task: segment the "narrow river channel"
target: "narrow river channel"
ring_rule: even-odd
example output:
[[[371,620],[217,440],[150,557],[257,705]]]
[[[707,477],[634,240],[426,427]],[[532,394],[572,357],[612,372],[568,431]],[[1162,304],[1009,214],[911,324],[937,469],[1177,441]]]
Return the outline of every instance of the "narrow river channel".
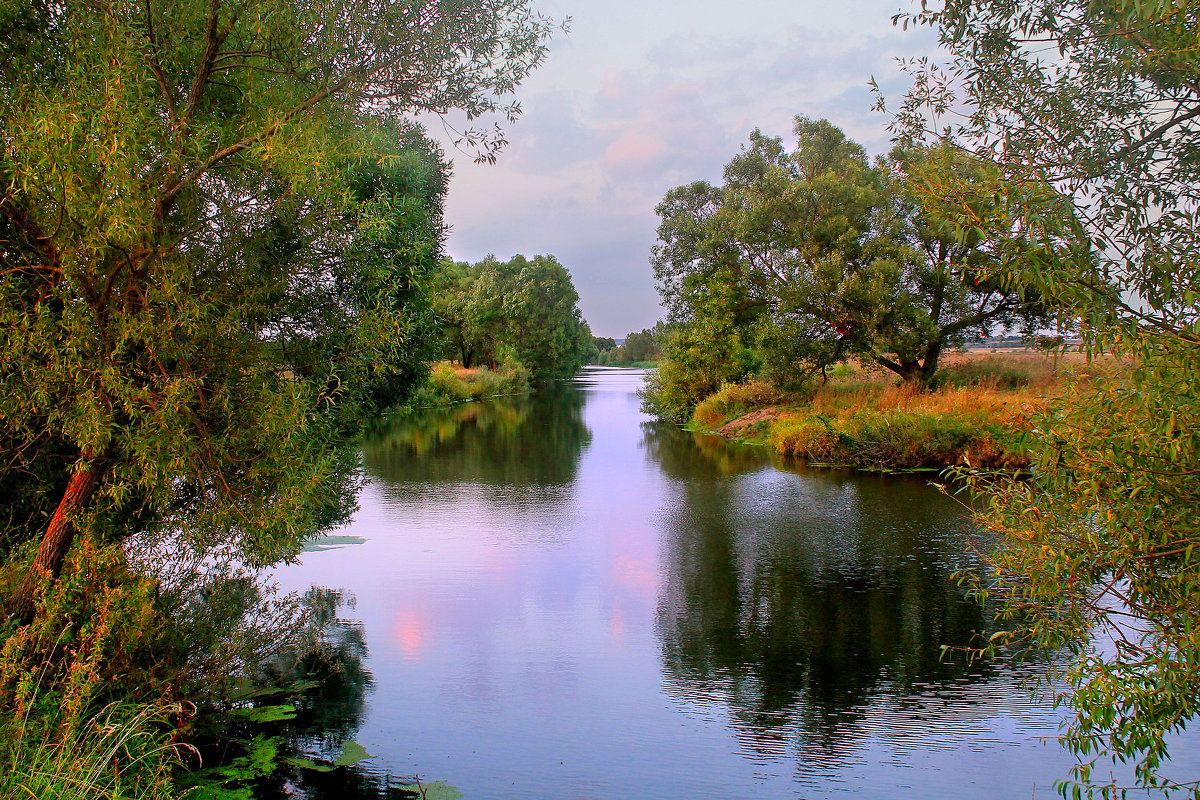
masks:
[[[352,737],[375,756],[357,778],[382,787],[388,775],[447,781],[471,800],[546,798],[556,800],[830,798],[1049,798],[1074,761],[1055,742],[1061,712],[1031,698],[1020,679],[1044,667],[942,660],[940,646],[962,644],[991,624],[988,614],[963,598],[953,573],[972,564],[981,542],[957,505],[920,480],[802,469],[774,463],[768,453],[653,422],[639,411],[637,371],[594,368],[560,390],[535,398],[462,405],[382,430],[362,447],[366,484],[353,524],[311,545],[300,563],[276,573],[284,590],[329,589],[361,667],[345,708],[330,714],[330,738]]]

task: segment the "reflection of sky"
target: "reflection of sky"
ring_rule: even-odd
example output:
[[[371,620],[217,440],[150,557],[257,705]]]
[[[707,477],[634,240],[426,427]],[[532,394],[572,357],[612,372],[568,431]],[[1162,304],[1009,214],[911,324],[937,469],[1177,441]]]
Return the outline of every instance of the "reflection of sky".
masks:
[[[678,523],[681,483],[665,475],[644,445],[632,372],[595,371],[583,417],[593,434],[571,483],[543,496],[545,515],[529,513],[538,488],[461,486],[448,495],[416,482],[365,487],[356,520],[342,533],[365,541],[305,555],[303,563],[278,572],[284,589],[302,590],[313,584],[343,588],[358,598],[352,614],[364,623],[375,685],[357,738],[392,774],[446,780],[474,800],[498,798],[688,798],[834,797],[851,791],[866,797],[1030,797],[1034,779],[1040,796],[1053,797],[1048,785],[1070,767],[1065,753],[1036,745],[1035,737],[1054,733],[1055,716],[1036,710],[1015,687],[936,687],[910,697],[882,682],[838,729],[838,743],[808,741],[796,708],[778,709],[778,725],[749,718],[730,703],[731,692],[755,690],[730,679],[700,686],[664,675],[658,616],[671,601],[668,526]],[[730,507],[748,532],[763,524],[761,503],[775,499],[787,513],[816,519],[882,503],[869,482],[801,481],[796,475],[759,467],[727,478],[736,491]],[[824,568],[837,569],[862,542],[850,537],[803,554]],[[755,544],[744,540],[738,549],[752,558]]]

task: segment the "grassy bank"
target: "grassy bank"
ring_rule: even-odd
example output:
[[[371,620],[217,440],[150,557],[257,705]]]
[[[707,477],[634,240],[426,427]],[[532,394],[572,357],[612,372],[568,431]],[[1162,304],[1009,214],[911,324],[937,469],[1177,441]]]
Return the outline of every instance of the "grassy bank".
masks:
[[[739,440],[772,446],[780,454],[795,457],[817,466],[839,466],[873,470],[937,469],[958,464],[989,468],[1025,469],[1030,463],[1021,440],[1031,418],[1056,392],[1060,373],[1082,367],[1080,359],[1056,362],[1039,355],[980,355],[954,357],[939,374],[936,387],[926,390],[900,385],[883,373],[851,367],[840,368],[829,382],[806,394],[785,394],[762,382],[728,385],[699,404],[692,418],[692,427]]]
[[[506,363],[494,370],[487,367],[465,368],[444,362],[433,365],[429,382],[417,392],[410,404],[413,408],[437,407],[467,401],[502,395],[524,394],[531,390],[531,377],[529,371],[520,363]]]

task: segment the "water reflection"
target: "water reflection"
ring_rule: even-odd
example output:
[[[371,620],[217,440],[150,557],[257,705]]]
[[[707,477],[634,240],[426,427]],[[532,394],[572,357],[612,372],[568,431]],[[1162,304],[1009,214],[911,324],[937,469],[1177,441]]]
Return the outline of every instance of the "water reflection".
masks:
[[[678,480],[710,479],[718,476],[733,475],[765,469],[771,462],[762,448],[737,444],[710,434],[684,431],[672,424],[658,421],[648,421],[641,424],[643,436],[641,446],[666,475]]]
[[[342,800],[346,798],[377,798],[381,800],[406,800],[422,796],[406,781],[374,767],[369,760],[354,765],[329,767],[350,748],[355,747],[354,738],[363,723],[366,698],[374,686],[374,676],[365,665],[369,655],[364,626],[344,617],[355,608],[355,596],[343,591],[314,586],[303,598],[317,640],[290,660],[280,660],[276,665],[275,683],[304,686],[295,701],[295,716],[286,724],[285,744],[290,755],[282,762],[292,766],[276,776],[272,791],[261,795],[317,800]],[[299,766],[306,761],[320,766],[313,768]]]
[[[646,447],[673,479],[673,501],[664,525],[665,577],[657,613],[669,691],[680,703],[717,700],[729,706],[740,735],[753,751],[777,753],[796,746],[807,760],[844,751],[861,733],[862,718],[879,714],[878,698],[962,690],[970,684],[984,685],[995,678],[995,666],[943,657],[942,645],[966,645],[991,624],[991,614],[965,598],[953,575],[973,560],[964,546],[970,531],[951,501],[931,491],[920,481],[827,472],[790,473],[770,468],[765,454],[661,426],[646,425]],[[1012,692],[1011,680],[1001,679],[997,688],[1002,693]]]
[[[457,406],[416,422],[396,422],[363,445],[368,480],[354,524],[338,534],[362,543],[310,552],[280,579],[301,591],[316,582],[344,586],[358,597],[358,607],[338,611],[360,627],[371,673],[359,705],[347,687],[347,713],[325,711],[338,736],[351,735],[380,759],[350,774],[376,788],[345,788],[346,798],[390,791],[381,770],[446,778],[471,798],[606,798],[632,794],[664,800],[782,797],[1028,797],[1068,772],[1062,752],[1038,745],[1037,736],[1054,736],[1059,716],[1017,687],[1019,671],[1004,664],[976,667],[939,659],[941,644],[963,643],[992,617],[963,598],[951,574],[974,561],[968,548],[973,533],[959,508],[918,480],[781,469],[765,451],[647,421],[638,409],[636,374],[598,369],[580,387],[542,398]]]
[[[399,418],[377,432],[362,446],[367,474],[386,484],[413,482],[449,486],[468,484],[491,486],[556,487],[570,483],[575,476],[580,455],[592,436],[582,419],[583,395],[565,386],[532,397],[506,398],[429,410],[414,418]]]

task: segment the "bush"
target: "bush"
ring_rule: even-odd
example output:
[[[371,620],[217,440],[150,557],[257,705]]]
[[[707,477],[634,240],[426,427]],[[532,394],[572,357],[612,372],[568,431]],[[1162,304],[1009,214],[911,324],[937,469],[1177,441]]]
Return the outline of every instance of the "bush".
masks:
[[[829,423],[820,418],[809,417],[805,418],[787,417],[776,422],[770,433],[771,441],[779,453],[814,462],[848,464],[851,459],[850,450],[842,444],[843,436],[838,434]]]
[[[172,652],[162,652],[164,621],[155,602],[156,583],[129,570],[120,548],[81,536],[67,556],[58,580],[42,590],[38,612],[30,624],[0,632],[5,636],[0,652],[0,798],[34,797],[94,800],[168,797],[170,769],[179,759],[166,734],[184,717],[181,706],[168,700],[181,669]],[[25,571],[23,553],[15,553],[0,572],[0,585],[10,585]]]
[[[519,361],[507,360],[495,371],[485,367],[466,369],[443,362],[433,366],[428,383],[414,394],[409,408],[429,408],[501,395],[523,394],[530,390],[531,374]]]

